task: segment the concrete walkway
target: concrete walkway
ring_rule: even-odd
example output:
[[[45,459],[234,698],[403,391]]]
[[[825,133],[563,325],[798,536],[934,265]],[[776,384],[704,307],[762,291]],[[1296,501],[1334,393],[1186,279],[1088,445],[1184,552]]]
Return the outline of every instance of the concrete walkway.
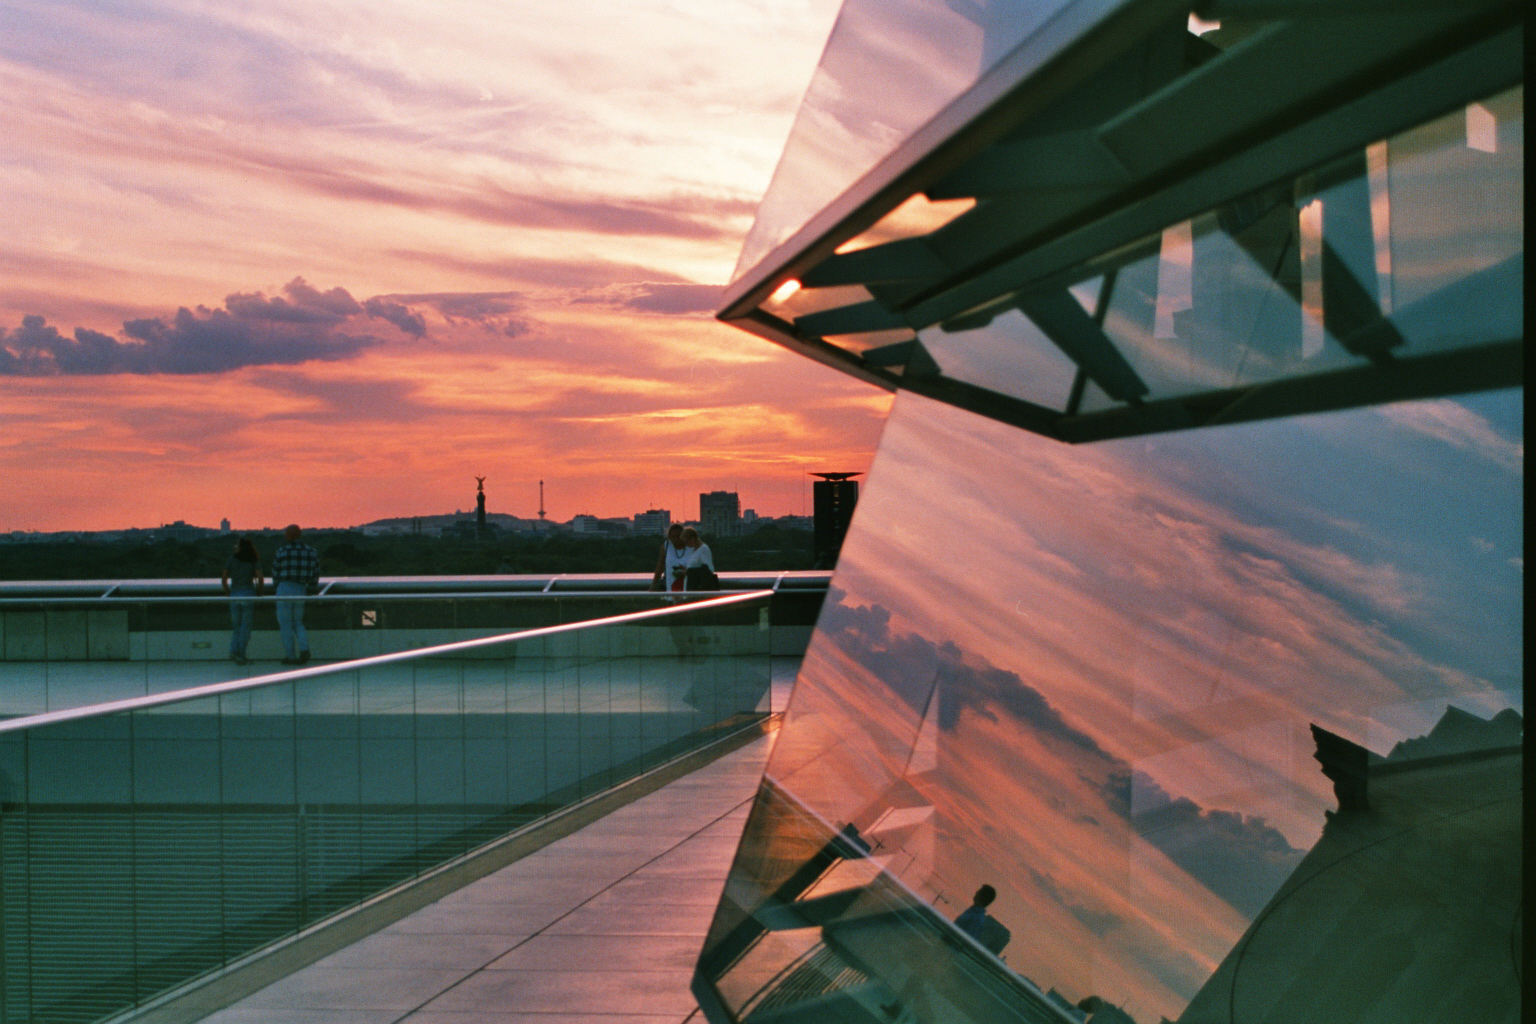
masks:
[[[206,1024],[601,1024],[677,1024],[698,1012],[687,986],[773,741],[771,734],[682,778],[205,1019]]]

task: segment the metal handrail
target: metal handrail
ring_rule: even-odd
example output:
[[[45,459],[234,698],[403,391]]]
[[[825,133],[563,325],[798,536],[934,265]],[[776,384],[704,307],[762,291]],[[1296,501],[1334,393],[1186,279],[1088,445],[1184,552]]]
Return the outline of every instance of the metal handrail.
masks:
[[[125,606],[135,604],[170,604],[225,603],[233,599],[273,602],[280,600],[302,600],[308,603],[333,603],[367,601],[435,601],[451,599],[471,599],[482,601],[509,599],[538,600],[573,598],[639,598],[668,599],[668,592],[639,590],[629,591],[517,591],[497,592],[481,591],[406,593],[352,593],[328,594],[323,591],[317,594],[281,598],[270,592],[259,595],[230,595],[221,593],[201,595],[169,596],[136,596],[132,595],[63,597],[0,597],[0,609],[46,605],[80,605],[100,602],[107,606]],[[737,590],[722,587],[721,594],[778,593],[777,584],[767,591],[759,588]]]
[[[326,597],[380,598],[399,596],[421,597],[560,596],[611,596],[646,593],[653,576],[647,573],[558,573],[554,574],[509,575],[325,577],[320,581]],[[8,580],[0,580],[0,607],[49,601],[99,602],[104,606],[159,599],[223,598],[217,576],[192,579]],[[722,585],[731,590],[770,589],[795,592],[825,590],[833,574],[826,570],[734,570],[721,573]]]
[[[489,647],[508,642],[534,639],[604,626],[625,624],[675,616],[705,608],[714,608],[770,599],[773,591],[758,590],[689,601],[671,606],[546,627],[540,627],[406,651],[365,657],[326,665],[207,685],[15,718],[0,721],[0,735],[43,726],[162,706],[207,697],[243,692],[295,681]]]

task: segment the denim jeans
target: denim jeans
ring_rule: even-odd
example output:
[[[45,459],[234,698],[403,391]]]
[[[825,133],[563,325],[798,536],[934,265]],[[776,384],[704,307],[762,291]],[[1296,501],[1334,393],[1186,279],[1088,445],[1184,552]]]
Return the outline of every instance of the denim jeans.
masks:
[[[294,659],[302,652],[308,651],[309,647],[303,621],[305,585],[301,583],[283,581],[276,584],[275,592],[279,599],[276,603],[276,614],[285,658]]]
[[[230,610],[232,626],[232,634],[230,644],[230,655],[244,658],[251,634],[253,622],[255,589],[231,590]]]

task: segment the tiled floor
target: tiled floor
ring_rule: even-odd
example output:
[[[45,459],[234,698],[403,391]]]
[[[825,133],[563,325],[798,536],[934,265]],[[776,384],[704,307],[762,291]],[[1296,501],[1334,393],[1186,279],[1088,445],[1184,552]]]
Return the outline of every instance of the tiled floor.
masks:
[[[594,1024],[678,1024],[697,1011],[687,985],[773,739],[767,736],[482,879],[205,1019],[208,1024]]]

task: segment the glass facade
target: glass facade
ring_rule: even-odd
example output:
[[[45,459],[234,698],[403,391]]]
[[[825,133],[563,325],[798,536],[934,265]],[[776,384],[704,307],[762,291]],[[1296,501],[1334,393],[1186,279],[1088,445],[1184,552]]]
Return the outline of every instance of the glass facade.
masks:
[[[848,0],[842,7],[733,275],[738,278],[968,89],[1022,41],[1040,28],[1068,0],[983,0],[961,3],[930,0]]]
[[[1496,0],[1402,11],[1373,7],[1354,16],[1287,14],[1287,5],[1206,3],[1197,16],[1145,0],[1029,4],[946,3],[947,15],[915,16],[924,5],[847,3],[719,316],[878,386],[912,391],[1071,442],[1518,385],[1523,317],[1523,67],[1520,7]],[[978,34],[945,30],[945,17],[982,26]]]
[[[1516,1020],[1519,989],[1510,955],[1520,900],[1522,394],[1505,391],[1069,447],[915,395],[898,397],[700,966],[733,1019],[853,1020],[1082,1020],[1094,997],[1138,1020],[1456,1020],[1475,1002],[1483,1020]],[[982,884],[998,893],[988,912],[1013,935],[997,959],[952,924]],[[1441,1009],[1421,1013],[1428,990]]]
[[[969,39],[849,0],[719,317],[898,394],[693,981],[700,1004],[714,1023],[1043,1021],[1118,1024],[1519,1021],[1521,1015],[1523,686],[1523,11],[1496,0],[1424,8],[1206,2],[1191,12],[1147,2],[1036,4],[991,70],[974,76]],[[890,44],[885,68],[952,84],[914,98],[897,86],[848,93],[866,134],[815,129],[856,39]],[[817,144],[844,147],[816,182],[794,178]]]
[[[1507,343],[1523,334],[1523,91],[1517,88],[1456,111],[1276,186],[1176,224],[1086,264],[1077,287],[1050,295],[1010,295],[971,315],[915,332],[945,378],[998,392],[1057,413],[1078,415],[1368,366],[1377,362]]]

